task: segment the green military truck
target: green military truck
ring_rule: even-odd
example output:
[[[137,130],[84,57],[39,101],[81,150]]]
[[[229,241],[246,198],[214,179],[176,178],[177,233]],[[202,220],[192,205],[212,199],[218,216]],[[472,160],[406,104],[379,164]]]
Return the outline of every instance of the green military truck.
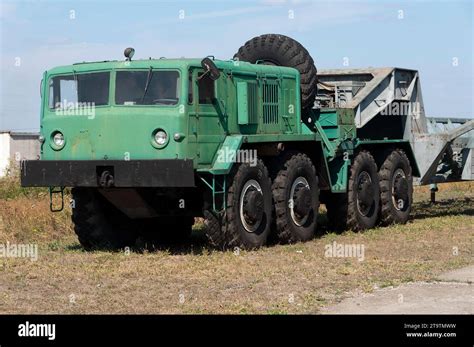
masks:
[[[411,211],[413,176],[422,177],[413,152],[413,135],[424,119],[417,71],[396,68],[317,71],[313,60],[305,48],[295,40],[282,35],[270,34],[253,38],[240,48],[232,60],[224,61],[208,57],[201,59],[155,59],[133,60],[133,48],[125,49],[126,60],[83,63],[54,68],[44,73],[41,85],[41,160],[22,162],[21,181],[23,186],[50,187],[51,202],[56,193],[62,195],[65,187],[72,187],[72,220],[80,242],[86,249],[131,247],[139,236],[179,240],[189,237],[195,217],[204,217],[208,242],[219,248],[239,247],[249,249],[262,247],[273,235],[283,243],[310,240],[315,234],[320,203],[326,204],[330,228],[364,230],[379,224],[406,223]],[[393,106],[411,104],[403,113],[384,115]],[[412,107],[421,103],[421,110]]]

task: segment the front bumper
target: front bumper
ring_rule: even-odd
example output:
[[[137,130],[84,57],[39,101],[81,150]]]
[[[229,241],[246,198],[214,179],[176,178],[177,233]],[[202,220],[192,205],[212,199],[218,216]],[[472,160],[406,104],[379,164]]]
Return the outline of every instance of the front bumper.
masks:
[[[193,160],[171,159],[163,159],[161,160],[48,160],[26,160],[21,163],[21,186],[26,187],[103,187],[104,183],[101,179],[105,171],[112,176],[112,184],[106,187],[195,187]]]

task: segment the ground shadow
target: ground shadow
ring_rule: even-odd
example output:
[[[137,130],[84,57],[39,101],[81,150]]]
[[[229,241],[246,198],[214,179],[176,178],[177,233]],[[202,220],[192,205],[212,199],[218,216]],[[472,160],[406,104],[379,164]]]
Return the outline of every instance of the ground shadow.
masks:
[[[199,228],[198,230],[194,230],[191,236],[188,240],[181,242],[170,242],[146,240],[142,238],[138,239],[135,245],[130,248],[130,251],[137,253],[165,251],[172,255],[198,255],[209,254],[215,252],[221,252],[221,250],[212,247],[208,243],[203,229]],[[441,200],[433,204],[428,201],[417,202],[413,204],[412,220],[458,215],[463,215],[474,216],[473,200],[469,198],[462,199],[451,199]],[[330,233],[340,234],[346,231],[332,230],[329,225],[326,213],[322,212],[318,217],[318,228],[315,237],[318,238]],[[79,243],[66,246],[66,249],[72,251],[86,251]],[[279,243],[276,237],[271,237],[268,242],[267,247],[272,247],[278,245]],[[125,250],[109,249],[102,248],[97,250],[102,250],[122,252]]]
[[[66,246],[65,249],[69,251],[82,251],[84,250],[83,246],[78,243],[74,243],[76,244],[71,244]]]
[[[197,255],[208,254],[218,250],[212,248],[207,242],[205,234],[201,230],[197,231],[193,231],[189,239],[181,242],[154,241],[145,239],[141,237],[138,238],[135,244],[130,246],[130,252],[136,253],[155,252],[164,251],[169,253],[172,255]],[[66,251],[101,251],[124,252],[125,248],[121,249],[106,247],[98,247],[92,250],[87,250],[80,243],[76,243],[65,246]]]
[[[165,251],[172,255],[199,255],[208,254],[217,251],[208,244],[206,236],[202,230],[194,230],[188,240],[180,241],[174,241],[174,242],[159,240],[154,241],[141,238],[138,239],[136,244],[133,248],[133,252],[152,252]]]
[[[427,201],[418,202],[414,203],[411,218],[413,220],[448,216],[463,215],[474,216],[474,203],[472,199],[468,198],[464,198],[462,199],[451,199],[441,200],[433,204],[431,202]]]
[[[473,199],[467,197],[465,198],[441,200],[433,204],[429,201],[414,202],[410,220],[419,220],[429,218],[463,215],[470,216],[474,216],[474,203]],[[319,216],[318,221],[318,229],[315,236],[320,237],[331,233],[340,234],[350,230],[334,230],[330,227],[326,212],[322,212]]]

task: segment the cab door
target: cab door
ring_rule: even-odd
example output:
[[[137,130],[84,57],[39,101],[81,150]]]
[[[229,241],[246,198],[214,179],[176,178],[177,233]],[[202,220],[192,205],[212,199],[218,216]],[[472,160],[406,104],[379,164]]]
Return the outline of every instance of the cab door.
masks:
[[[196,158],[199,166],[204,166],[211,165],[218,148],[225,138],[225,134],[223,128],[221,115],[218,111],[219,104],[216,99],[216,88],[218,81],[214,81],[206,75],[203,76],[204,72],[201,68],[190,69],[189,78],[190,89],[189,87],[188,101],[190,109],[189,116],[189,127],[188,131],[190,141],[195,141],[196,145]]]

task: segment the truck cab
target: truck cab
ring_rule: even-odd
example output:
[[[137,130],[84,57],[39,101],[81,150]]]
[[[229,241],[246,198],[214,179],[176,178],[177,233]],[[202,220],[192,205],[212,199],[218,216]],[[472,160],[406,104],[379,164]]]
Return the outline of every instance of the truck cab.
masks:
[[[203,69],[200,59],[157,59],[147,60],[83,63],[51,69],[45,73],[42,85],[41,132],[41,160],[144,160],[173,159],[192,160],[195,168],[203,168],[211,166],[217,149],[228,134],[272,134],[301,132],[299,117],[298,72],[291,68],[252,64],[235,61],[213,61],[220,74],[214,81]],[[258,117],[260,107],[264,114],[263,118]]]

